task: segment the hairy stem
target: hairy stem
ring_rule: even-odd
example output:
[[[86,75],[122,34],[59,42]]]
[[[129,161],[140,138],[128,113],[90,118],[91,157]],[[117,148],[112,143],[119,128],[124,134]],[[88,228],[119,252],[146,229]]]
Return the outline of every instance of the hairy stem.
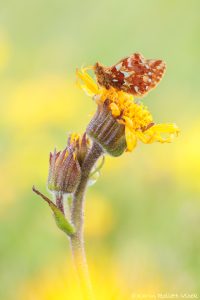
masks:
[[[63,197],[63,193],[57,193],[55,197],[56,199],[56,206],[60,209],[63,214],[64,214],[64,210]]]
[[[98,159],[103,153],[103,152],[100,146],[94,142],[92,147],[85,159],[82,166],[82,172],[81,179],[73,198],[71,214],[71,221],[75,228],[77,232],[71,236],[71,245],[74,261],[77,271],[79,278],[84,300],[89,300],[93,299],[92,288],[88,270],[87,262],[85,253],[84,242],[83,228],[84,216],[84,201],[86,189],[89,178],[90,173],[94,165]]]

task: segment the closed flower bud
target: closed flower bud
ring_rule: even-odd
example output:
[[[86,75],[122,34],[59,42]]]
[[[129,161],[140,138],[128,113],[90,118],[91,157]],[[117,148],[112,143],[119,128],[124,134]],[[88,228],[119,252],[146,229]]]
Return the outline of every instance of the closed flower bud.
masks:
[[[74,133],[72,133],[69,137],[68,142],[68,146],[73,149],[73,150],[76,155],[78,161],[80,165],[81,166],[87,154],[89,149],[90,149],[90,141],[85,132],[82,137],[81,135]]]
[[[79,163],[75,154],[73,150],[69,147],[68,147],[62,151],[58,152],[55,149],[54,153],[50,153],[49,167],[48,186],[49,190],[54,192],[69,193],[73,193],[78,184],[80,180],[81,175],[81,171]]]

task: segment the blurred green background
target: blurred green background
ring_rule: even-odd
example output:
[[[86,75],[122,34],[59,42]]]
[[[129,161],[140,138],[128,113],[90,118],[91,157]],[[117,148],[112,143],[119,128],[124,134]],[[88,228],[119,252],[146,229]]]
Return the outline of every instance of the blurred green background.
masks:
[[[1,228],[0,233],[0,300],[55,300],[74,299],[71,277],[71,258],[69,244],[64,235],[57,230],[48,207],[32,193],[31,188],[33,184],[46,193],[46,182],[48,171],[48,154],[56,145],[59,149],[65,146],[68,133],[74,131],[83,132],[96,108],[92,100],[75,86],[75,69],[84,65],[90,65],[98,61],[106,65],[112,65],[125,56],[138,51],[148,58],[161,58],[167,62],[167,73],[159,87],[144,98],[144,102],[149,108],[156,122],[176,122],[181,130],[181,135],[171,144],[139,145],[133,153],[128,153],[118,158],[107,157],[101,176],[97,183],[89,189],[86,207],[86,246],[92,272],[98,289],[105,292],[109,299],[118,299],[121,292],[129,299],[136,293],[200,293],[200,121],[199,117],[200,101],[199,79],[200,61],[200,0],[154,0],[48,1],[3,0],[0,4],[0,118],[1,150],[0,161],[1,168],[0,177],[1,198],[0,207]]]

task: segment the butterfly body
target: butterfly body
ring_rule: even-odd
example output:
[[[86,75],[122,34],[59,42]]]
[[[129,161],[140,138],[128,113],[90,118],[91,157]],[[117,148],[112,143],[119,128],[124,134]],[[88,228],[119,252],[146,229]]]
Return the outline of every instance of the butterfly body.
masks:
[[[119,90],[132,94],[137,97],[140,97],[148,93],[151,89],[156,87],[162,78],[166,69],[166,65],[164,61],[160,60],[148,60],[144,58],[141,54],[135,53],[130,56],[125,58],[121,60],[116,64],[110,67],[106,67],[98,63],[95,64],[94,69],[99,85],[103,86],[107,89],[113,87]]]

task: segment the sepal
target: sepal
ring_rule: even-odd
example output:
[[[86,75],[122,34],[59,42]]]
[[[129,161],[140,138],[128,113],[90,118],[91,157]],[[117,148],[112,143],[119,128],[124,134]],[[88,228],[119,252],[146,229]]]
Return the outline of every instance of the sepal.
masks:
[[[125,128],[124,124],[120,124],[113,116],[111,111],[107,108],[107,104],[106,102],[102,105],[98,105],[98,108],[96,113],[86,129],[86,131],[89,137],[101,146],[105,153],[107,153],[112,156],[116,157],[121,155],[125,151],[127,146],[125,136]]]

